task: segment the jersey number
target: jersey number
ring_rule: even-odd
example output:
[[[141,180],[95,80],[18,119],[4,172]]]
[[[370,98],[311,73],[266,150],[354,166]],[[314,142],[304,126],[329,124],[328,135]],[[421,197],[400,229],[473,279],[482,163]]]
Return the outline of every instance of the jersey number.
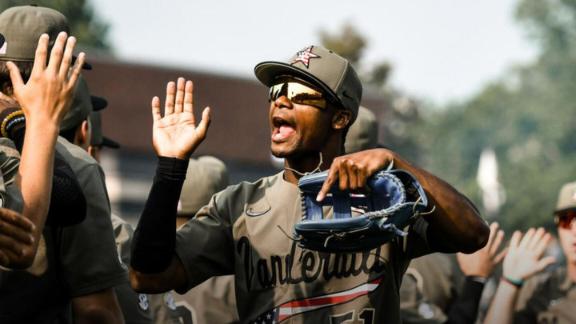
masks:
[[[354,321],[355,310],[343,314],[335,315],[330,317],[330,324],[344,324],[350,321]],[[375,312],[373,308],[364,308],[358,315],[358,319],[364,324],[374,324],[374,312]]]

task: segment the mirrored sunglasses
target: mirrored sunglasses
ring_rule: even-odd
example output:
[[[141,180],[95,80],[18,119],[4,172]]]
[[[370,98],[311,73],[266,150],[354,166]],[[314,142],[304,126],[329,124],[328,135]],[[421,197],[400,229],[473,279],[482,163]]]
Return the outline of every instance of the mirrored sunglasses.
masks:
[[[327,105],[326,99],[322,93],[312,88],[297,81],[291,80],[293,81],[286,81],[278,83],[270,87],[269,96],[269,102],[274,101],[282,96],[286,96],[292,103],[313,106],[321,109],[325,109]]]
[[[565,210],[567,211],[563,211],[556,213],[555,218],[555,223],[560,227],[566,229],[570,229],[572,223],[576,217],[576,210]]]

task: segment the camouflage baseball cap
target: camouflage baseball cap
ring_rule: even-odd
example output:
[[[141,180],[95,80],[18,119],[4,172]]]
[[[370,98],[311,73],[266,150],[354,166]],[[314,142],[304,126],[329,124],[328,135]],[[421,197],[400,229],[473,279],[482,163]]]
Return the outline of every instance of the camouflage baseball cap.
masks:
[[[202,207],[208,204],[212,195],[224,189],[228,184],[228,175],[226,167],[222,161],[212,156],[203,156],[196,159],[190,159],[187,171],[187,175],[181,193],[178,209],[178,214],[190,215],[196,213]]]
[[[563,185],[560,191],[558,199],[555,210],[555,214],[556,213],[572,209],[576,209],[576,182],[571,182]]]
[[[309,46],[297,52],[287,63],[274,61],[267,61],[257,64],[254,69],[255,74],[259,81],[268,87],[273,86],[277,77],[286,75],[300,78],[317,86],[326,94],[344,108],[352,112],[352,123],[356,119],[362,95],[362,84],[356,72],[348,60],[329,50],[320,46]]]
[[[345,153],[352,153],[374,148],[378,147],[378,124],[374,113],[362,106],[360,106],[356,122],[350,127],[346,136],[345,147]]]
[[[59,12],[55,10],[48,8],[29,5],[30,6],[19,6],[8,8],[0,14],[0,60],[5,61],[33,61],[38,40],[42,34],[47,33],[50,38],[49,47],[52,47],[58,34],[63,31],[69,33],[69,27],[66,17]]]

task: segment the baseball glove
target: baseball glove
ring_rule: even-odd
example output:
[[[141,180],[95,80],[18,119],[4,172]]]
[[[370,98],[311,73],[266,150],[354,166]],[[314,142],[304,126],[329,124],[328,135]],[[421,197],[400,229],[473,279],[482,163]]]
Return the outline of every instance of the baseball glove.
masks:
[[[322,202],[317,202],[315,198],[327,177],[327,171],[302,177],[299,182],[302,201],[303,220],[294,226],[294,235],[300,247],[323,252],[358,252],[373,249],[396,238],[408,235],[403,230],[414,219],[427,208],[428,202],[426,195],[422,187],[409,172],[397,169],[393,170],[380,170],[368,180],[366,188],[360,192],[339,191],[337,183],[332,187],[330,192]],[[333,206],[333,218],[325,219],[323,211],[324,206]],[[352,213],[361,215],[352,217]]]

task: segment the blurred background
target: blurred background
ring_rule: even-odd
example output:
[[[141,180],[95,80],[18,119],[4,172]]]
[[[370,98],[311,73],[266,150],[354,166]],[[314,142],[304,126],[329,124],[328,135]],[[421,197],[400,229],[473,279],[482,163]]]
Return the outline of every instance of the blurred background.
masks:
[[[365,84],[364,105],[374,112],[380,122],[379,142],[441,177],[472,198],[486,218],[498,220],[504,229],[525,229],[531,226],[553,227],[551,214],[560,185],[576,178],[576,0],[525,0],[349,1],[341,2],[322,0],[306,2],[246,1],[190,1],[36,0],[37,4],[57,9],[69,18],[73,35],[77,36],[94,69],[85,73],[92,92],[108,99],[110,107],[103,114],[104,133],[123,145],[119,150],[104,150],[103,160],[113,210],[133,221],[138,217],[150,186],[155,164],[151,143],[149,101],[153,95],[163,96],[166,82],[181,76],[195,80],[196,108],[213,107],[213,122],[207,139],[195,155],[210,154],[224,160],[229,168],[232,182],[254,179],[278,171],[278,164],[269,155],[266,91],[252,76],[253,65],[264,60],[285,60],[298,50],[312,44],[322,44],[353,61]],[[31,2],[0,0],[0,9]]]

